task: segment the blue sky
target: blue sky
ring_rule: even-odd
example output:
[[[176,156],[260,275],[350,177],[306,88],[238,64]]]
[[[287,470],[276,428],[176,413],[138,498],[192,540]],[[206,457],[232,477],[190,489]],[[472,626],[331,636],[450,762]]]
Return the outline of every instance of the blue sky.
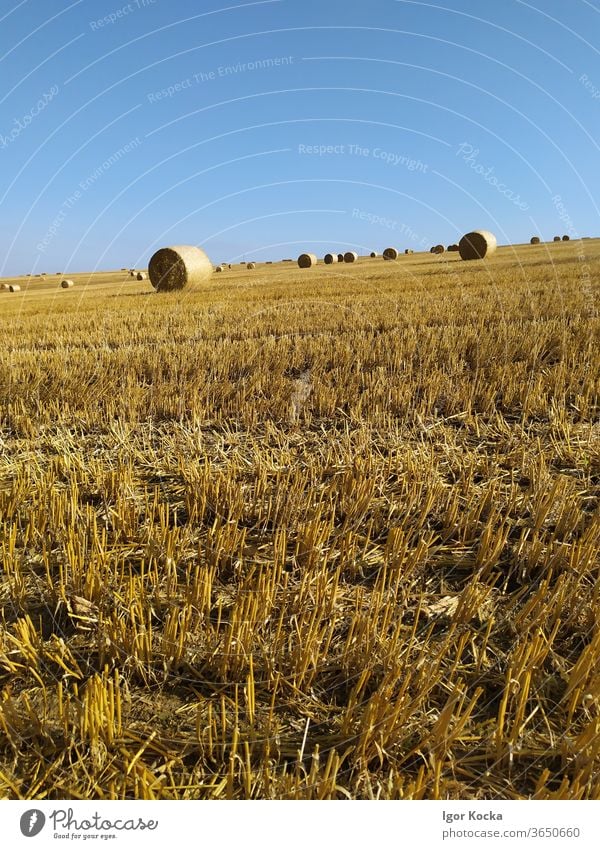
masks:
[[[502,243],[527,241],[535,232],[545,239],[568,232],[572,237],[600,235],[600,49],[600,5],[597,0],[534,0],[409,2],[405,0],[274,0],[267,2],[164,0],[0,0],[0,275],[143,266],[157,247],[169,244],[199,244],[214,261],[292,257],[305,250],[380,250],[389,245],[416,250],[453,242],[471,228],[491,229]]]

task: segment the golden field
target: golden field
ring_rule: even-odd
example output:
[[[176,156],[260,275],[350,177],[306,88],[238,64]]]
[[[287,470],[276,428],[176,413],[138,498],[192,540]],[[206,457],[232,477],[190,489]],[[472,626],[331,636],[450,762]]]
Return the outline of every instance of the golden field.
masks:
[[[462,262],[456,254],[401,256],[397,262],[361,258],[357,264],[300,270],[293,264],[234,266],[192,293],[160,294],[122,272],[76,275],[74,289],[60,290],[60,276],[17,280],[21,293],[0,292],[1,371],[0,468],[1,609],[0,634],[0,796],[13,799],[344,799],[599,799],[600,787],[600,240],[502,248],[486,262]]]

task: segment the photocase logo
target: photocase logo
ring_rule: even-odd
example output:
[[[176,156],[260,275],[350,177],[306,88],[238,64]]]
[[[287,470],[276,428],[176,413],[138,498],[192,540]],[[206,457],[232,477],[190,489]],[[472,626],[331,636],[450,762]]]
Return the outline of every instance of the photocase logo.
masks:
[[[44,827],[46,819],[44,814],[41,810],[35,809],[31,809],[22,814],[20,821],[20,828],[23,835],[29,837],[35,837],[41,832]]]

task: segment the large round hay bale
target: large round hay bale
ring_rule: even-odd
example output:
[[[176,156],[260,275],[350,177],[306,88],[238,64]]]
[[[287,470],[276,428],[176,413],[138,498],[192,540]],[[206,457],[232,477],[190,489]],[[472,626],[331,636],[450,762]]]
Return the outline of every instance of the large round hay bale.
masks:
[[[339,264],[344,262],[344,255],[343,253],[339,253],[337,256]]]
[[[442,254],[445,252],[445,248],[443,244],[438,244],[432,248],[432,253],[437,254]]]
[[[531,236],[530,243],[531,245],[535,245],[540,244],[540,238],[537,236],[533,236],[532,238]]]
[[[459,247],[458,244],[452,244],[447,247],[447,251],[450,252],[457,252],[459,251]]]
[[[559,242],[561,241],[561,237],[559,236],[555,236],[553,239],[554,242]]]
[[[215,272],[223,272],[223,268],[222,266],[218,266],[215,268]]]
[[[7,291],[8,291],[9,287],[9,284],[5,283],[2,283],[0,286],[0,290]]]
[[[324,263],[327,264],[331,264],[338,263],[338,256],[337,254],[327,253],[324,257]]]
[[[317,264],[318,260],[316,255],[307,253],[299,255],[297,261],[299,268],[309,268]]]
[[[137,273],[135,270],[131,270],[130,269],[129,274],[131,278],[135,278]]]
[[[495,235],[488,231],[481,230],[468,233],[462,237],[459,243],[459,251],[460,255],[463,260],[469,260],[482,259],[495,251],[497,247],[497,241]]]
[[[256,268],[256,266],[254,262],[249,262],[246,267],[247,267],[248,270],[252,270]]]
[[[408,248],[404,250],[405,255],[409,255],[413,254],[413,250]]]
[[[9,291],[12,293],[21,291],[21,287],[17,284],[12,284],[10,285],[9,286]]]
[[[383,256],[384,260],[394,260],[398,259],[399,254],[398,250],[394,247],[387,247],[383,252]]]
[[[212,263],[204,251],[195,246],[184,245],[161,248],[152,256],[148,268],[151,283],[156,290],[162,292],[179,290],[200,284],[208,279],[213,273]]]
[[[569,235],[563,235],[562,240],[563,241],[569,241],[570,239]]]
[[[343,259],[345,263],[353,263],[357,261],[358,259],[358,254],[355,252],[350,251],[345,253]]]
[[[66,289],[73,288],[74,286],[74,281],[69,279],[63,279],[61,282],[61,288]]]
[[[378,256],[377,252],[374,251],[370,253],[370,258],[377,258]]]
[[[136,276],[136,280],[140,281],[148,279],[146,273],[142,272],[138,272]]]

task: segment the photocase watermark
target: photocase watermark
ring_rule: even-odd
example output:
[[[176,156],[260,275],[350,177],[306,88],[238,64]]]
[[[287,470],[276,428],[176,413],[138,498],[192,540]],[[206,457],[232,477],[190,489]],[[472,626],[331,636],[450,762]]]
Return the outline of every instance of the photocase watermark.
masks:
[[[409,225],[384,216],[356,208],[352,209],[352,218],[364,221],[375,226],[380,226],[394,232],[407,240],[425,247],[430,242],[426,237],[422,237],[412,229]]]
[[[5,148],[18,139],[24,130],[26,130],[36,117],[46,109],[46,108],[58,94],[60,88],[56,85],[53,85],[48,92],[43,94],[36,104],[20,119],[15,118],[13,122],[16,125],[7,136],[0,133],[0,148]]]
[[[592,82],[586,74],[582,74],[579,79],[579,83],[588,91],[593,99],[600,99],[600,88]]]
[[[44,813],[38,809],[30,809],[22,814],[20,821],[20,829],[23,836],[30,837],[36,837],[44,828],[46,819]]]
[[[212,70],[199,72],[159,90],[146,94],[148,101],[152,103],[171,98],[187,89],[224,78],[246,73],[292,65],[295,60],[292,56],[262,58],[249,62],[230,65],[224,65]]]
[[[572,219],[559,194],[555,194],[552,198],[552,202],[558,214],[559,220],[564,224],[570,240],[577,240],[579,244],[578,260],[580,264],[580,278],[583,285],[589,287],[591,280],[591,267],[587,260],[584,248],[583,240],[575,228]]]
[[[59,211],[42,239],[36,246],[37,250],[41,253],[45,252],[62,226],[69,213],[76,205],[87,191],[115,164],[126,155],[139,147],[142,143],[141,138],[137,137],[111,155],[99,166],[84,179],[80,181],[75,192],[63,201]]]
[[[156,4],[159,0],[133,0],[133,1],[99,19],[89,22],[90,28],[95,31],[116,23],[122,19],[135,12],[152,6]]]
[[[299,155],[325,156],[344,155],[378,159],[394,167],[404,167],[410,171],[418,171],[425,174],[428,169],[428,165],[420,160],[407,155],[385,150],[379,147],[373,148],[366,147],[353,143],[335,144],[325,144],[298,144],[298,151]]]
[[[520,209],[524,211],[528,210],[529,206],[526,202],[522,201],[519,194],[516,194],[496,177],[494,173],[494,166],[487,167],[479,163],[477,158],[480,152],[479,148],[474,148],[471,144],[464,142],[458,146],[456,156],[462,156],[463,160],[478,174],[482,176],[486,182],[495,188]]]

